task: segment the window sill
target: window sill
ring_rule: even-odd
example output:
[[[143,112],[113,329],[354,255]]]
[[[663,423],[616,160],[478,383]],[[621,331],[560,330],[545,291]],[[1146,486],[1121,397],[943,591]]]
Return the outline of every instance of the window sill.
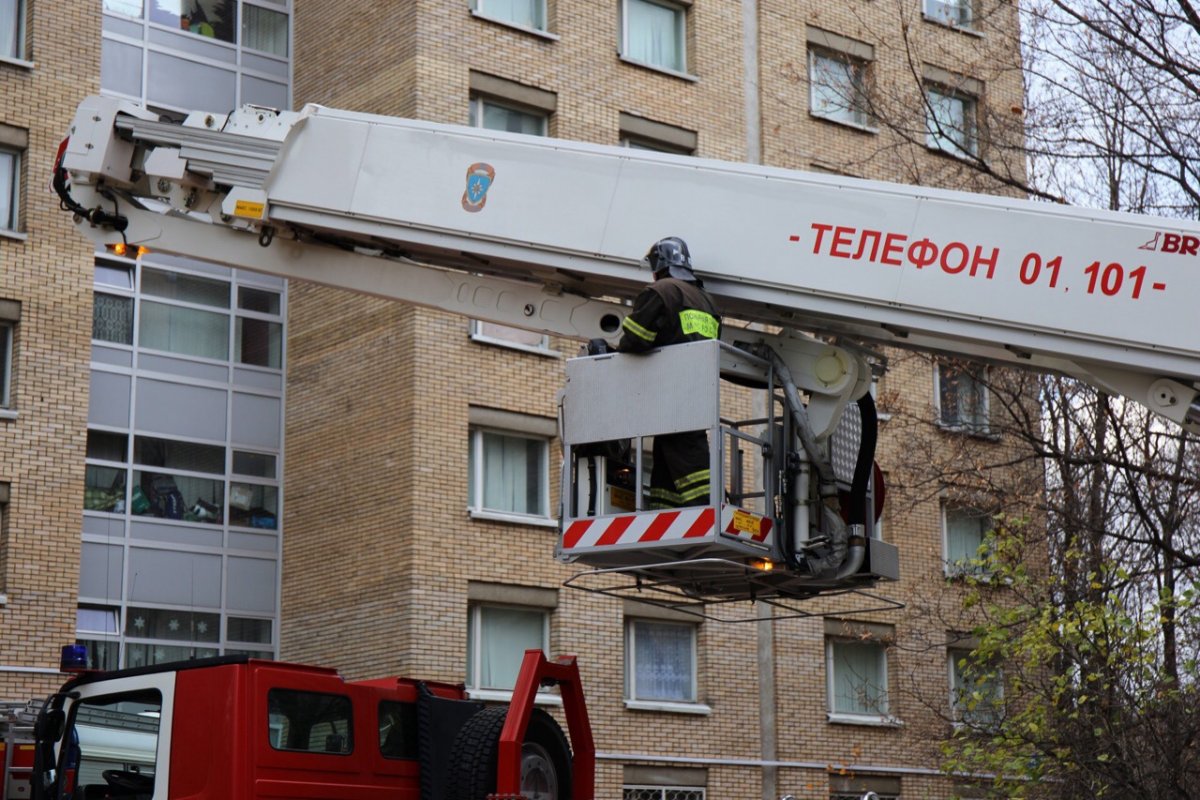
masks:
[[[823,115],[810,111],[810,117],[817,120],[851,129],[863,133],[874,135],[879,134],[879,129],[869,125]]]
[[[560,36],[541,29],[528,27],[514,23],[510,21],[491,16],[471,8],[470,13],[473,17],[513,30],[532,35],[547,41],[560,41]]]
[[[628,699],[623,702],[626,709],[636,711],[647,711],[694,715],[710,715],[712,710],[709,705],[702,703],[632,700]]]
[[[547,517],[517,514],[479,509],[468,509],[468,514],[471,519],[477,519],[548,528],[557,528],[559,523],[555,518]]]
[[[694,83],[698,82],[699,78],[692,74],[640,61],[630,58],[618,53],[618,57],[620,61],[630,65],[654,72]]]
[[[468,699],[489,702],[511,702],[513,693],[511,690],[482,689],[467,688],[466,692]],[[563,701],[560,695],[546,692],[538,692],[535,696],[535,705],[550,706],[562,706]]]
[[[966,35],[982,39],[985,38],[983,33],[976,29],[945,21],[933,16],[923,13],[922,16],[924,21],[934,25]]]
[[[986,428],[979,428],[974,426],[949,423],[939,420],[936,424],[939,429],[945,433],[956,435],[962,435],[986,441],[994,442],[999,441],[1000,436]]]
[[[470,334],[469,337],[471,341],[484,345],[525,352],[548,358],[557,358],[561,357],[561,352],[553,349],[524,344],[478,334]]]
[[[14,421],[18,419],[19,414],[16,410],[0,408],[0,421]]]
[[[832,724],[852,725],[873,727],[894,728],[902,728],[904,723],[893,717],[887,716],[859,715],[829,712],[826,719]]]
[[[0,238],[9,239],[23,242],[28,240],[28,234],[12,230],[0,228]]]
[[[0,64],[3,64],[31,71],[36,67],[35,62],[25,60],[11,57],[0,57]]]

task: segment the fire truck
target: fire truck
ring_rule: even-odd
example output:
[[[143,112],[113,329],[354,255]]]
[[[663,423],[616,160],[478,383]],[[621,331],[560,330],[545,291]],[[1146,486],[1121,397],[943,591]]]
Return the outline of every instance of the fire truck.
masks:
[[[1200,334],[1182,309],[1200,288],[1200,229],[1195,224],[459,127],[309,106],[294,113],[249,106],[229,114],[198,112],[173,120],[117,98],[91,97],[80,105],[55,167],[53,185],[80,232],[99,247],[130,258],[148,249],[414,303],[483,320],[585,341],[612,340],[649,277],[640,261],[647,245],[669,235],[688,241],[703,281],[728,320],[719,340],[677,345],[642,355],[602,352],[570,359],[558,405],[563,461],[558,558],[576,566],[571,585],[718,618],[724,609],[756,600],[798,614],[812,596],[858,594],[898,577],[898,552],[872,533],[884,489],[874,458],[876,418],[870,390],[885,345],[1066,374],[1137,402],[1191,430],[1200,424]],[[346,683],[327,671],[261,662],[173,665],[74,679],[48,701],[39,721],[34,800],[130,796],[159,799],[212,795],[354,798],[381,788],[428,800],[495,797],[590,798],[591,756],[582,699],[567,713],[574,757],[557,726],[530,706],[533,688],[544,679],[577,693],[571,662],[548,664],[529,653],[511,710],[481,709],[452,687],[401,681]],[[694,507],[655,509],[646,492],[654,436],[701,431],[709,439],[710,495]],[[87,745],[86,728],[102,718],[131,736],[152,727],[157,738],[140,759],[106,761]],[[385,752],[384,705],[415,703],[419,742],[416,761],[393,762]],[[470,784],[442,785],[437,763],[455,770],[471,760]],[[422,699],[457,711],[421,712]],[[437,730],[421,728],[427,717],[447,723]]]

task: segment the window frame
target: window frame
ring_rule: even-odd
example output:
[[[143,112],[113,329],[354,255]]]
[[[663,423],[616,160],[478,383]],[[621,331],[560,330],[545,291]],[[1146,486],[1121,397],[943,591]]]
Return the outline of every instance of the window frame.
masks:
[[[497,97],[483,93],[475,92],[469,96],[469,106],[468,125],[479,129],[507,133],[512,132],[494,128],[490,128],[484,125],[484,105],[490,105],[538,119],[541,123],[541,132],[525,135],[548,136],[550,127],[550,112],[522,104],[518,102]]]
[[[475,601],[468,604],[468,639],[466,671],[464,682],[468,695],[471,699],[496,700],[511,700],[513,688],[487,687],[480,685],[479,677],[482,666],[482,645],[483,609],[488,608],[525,612],[540,615],[542,622],[542,651],[548,653],[550,648],[550,622],[553,609],[537,606],[524,605],[513,603]],[[538,692],[538,702],[562,701],[555,696],[549,701],[542,692]]]
[[[810,43],[808,49],[809,113],[816,118],[871,133],[877,133],[877,129],[872,125],[869,110],[870,61],[851,54],[827,47]],[[816,94],[818,87],[826,85],[817,81],[817,58],[844,63],[851,71],[851,90],[854,95],[851,111],[856,118],[848,118],[818,111]]]
[[[637,800],[707,800],[706,787],[694,786],[646,784],[622,784],[622,798],[637,798]]]
[[[825,640],[827,705],[827,720],[834,723],[881,726],[896,725],[895,718],[891,715],[887,644],[878,638],[855,639],[842,636],[827,635]],[[876,713],[861,713],[836,710],[836,690],[835,671],[836,661],[835,648],[839,645],[868,644],[878,648],[877,662],[880,668],[879,681],[880,696],[882,709]]]
[[[12,378],[15,331],[16,323],[9,320],[0,320],[0,414],[8,413],[13,411],[12,398]]]
[[[942,555],[945,575],[949,578],[973,577],[979,579],[986,579],[993,574],[986,564],[972,564],[977,555],[966,561],[952,561],[950,557],[951,515],[959,512],[965,517],[981,520],[987,520],[985,531],[983,528],[985,523],[981,523],[980,542],[976,549],[976,553],[987,546],[989,536],[994,529],[994,520],[991,515],[972,507],[950,503],[943,503],[941,509],[942,537]]]
[[[24,158],[24,150],[16,147],[0,145],[0,155],[7,155],[13,157],[12,182],[8,187],[0,187],[0,191],[4,191],[8,196],[11,211],[9,220],[0,219],[0,236],[24,238],[21,229],[21,203],[22,173]]]
[[[470,0],[470,10],[473,15],[511,28],[557,39],[558,37],[550,33],[549,4],[546,0],[533,0],[540,12],[541,24],[530,26],[487,11],[487,5],[492,0]]]
[[[996,667],[994,680],[984,684],[991,689],[990,695],[984,696],[979,705],[987,704],[986,708],[967,709],[962,705],[962,696],[967,687],[960,685],[960,678],[966,680],[969,676],[966,669],[960,669],[957,663],[961,660],[971,661],[972,648],[968,647],[948,645],[946,649],[949,687],[949,705],[953,721],[956,727],[967,727],[985,730],[992,730],[997,726],[1003,709],[1004,695],[1003,671]]]
[[[469,446],[468,463],[470,470],[468,477],[468,514],[472,518],[556,527],[558,522],[551,514],[550,477],[550,438],[542,434],[471,424],[469,428]],[[512,438],[538,441],[542,446],[541,471],[539,478],[539,494],[542,508],[539,514],[488,508],[483,505],[485,485],[483,470],[484,440],[485,433]]]
[[[28,53],[26,44],[27,6],[26,0],[16,0],[13,17],[13,50],[9,52],[0,52],[0,62],[14,63],[23,66],[30,65],[26,57]]]
[[[922,0],[922,16],[926,21],[956,30],[973,33],[977,33],[976,20],[976,12],[974,0]],[[968,18],[964,21],[955,21],[942,11],[949,6],[953,6],[961,11],[965,11]]]
[[[979,121],[980,97],[934,81],[926,80],[923,87],[925,112],[926,148],[930,151],[943,154],[953,158],[966,159],[978,157],[980,149],[980,125]],[[935,99],[934,95],[949,101],[963,102],[963,121],[970,129],[962,131],[968,145],[965,149],[961,143],[943,134],[954,133],[953,129],[945,129],[942,122],[938,120],[936,111],[939,106],[939,101]]]
[[[959,366],[946,361],[939,360],[934,363],[934,396],[937,426],[945,431],[967,433],[973,435],[987,437],[992,435],[990,420],[990,392],[987,385],[989,369],[986,365]],[[974,420],[964,420],[960,404],[956,402],[957,406],[955,419],[947,419],[943,401],[943,373],[946,369],[956,373],[960,379],[964,377],[971,381],[979,408]]]
[[[540,345],[532,345],[498,336],[490,335],[482,331],[482,325],[493,325],[521,330],[514,327],[472,318],[469,322],[468,337],[472,341],[487,345],[492,345],[508,349],[550,357],[558,357],[562,353],[550,348],[550,337],[542,333]]]
[[[689,72],[689,52],[688,43],[690,4],[668,0],[620,0],[620,38],[618,51],[620,59],[626,62],[679,77],[695,79]],[[669,66],[638,58],[630,54],[629,37],[630,3],[643,3],[668,9],[675,14],[675,32],[679,47],[678,66]]]
[[[625,618],[624,633],[625,659],[624,702],[626,709],[672,711],[684,713],[706,714],[711,711],[710,706],[699,701],[699,624],[656,618],[630,616]],[[637,671],[636,649],[637,633],[636,628],[638,624],[662,625],[688,629],[690,636],[690,698],[676,699],[643,698],[638,696],[636,681]]]

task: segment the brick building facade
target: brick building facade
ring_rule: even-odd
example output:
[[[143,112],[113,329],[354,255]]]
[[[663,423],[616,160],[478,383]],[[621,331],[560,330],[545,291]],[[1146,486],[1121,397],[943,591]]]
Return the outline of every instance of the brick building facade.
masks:
[[[230,350],[227,376],[206,385],[236,411],[226,430],[191,438],[228,456],[215,482],[228,497],[245,481],[234,464],[245,452],[285,467],[246,485],[279,489],[276,527],[261,530],[223,518],[219,543],[196,519],[155,523],[114,507],[86,510],[81,588],[80,511],[87,475],[125,470],[136,483],[143,437],[182,441],[187,431],[146,428],[135,409],[126,423],[89,416],[88,391],[115,375],[140,385],[171,371],[142,337],[113,348],[132,360],[98,366],[85,331],[94,318],[94,258],[40,187],[78,98],[101,89],[177,111],[204,98],[156,76],[185,74],[162,60],[177,55],[229,84],[236,100],[274,105],[316,102],[343,108],[880,179],[958,186],[968,179],[953,151],[985,146],[1022,104],[1014,8],[993,0],[843,0],[833,3],[768,0],[416,0],[404,3],[220,2],[241,15],[225,43],[198,54],[160,18],[162,3],[24,0],[19,51],[0,55],[0,152],[20,152],[19,215],[7,228],[0,217],[0,322],[12,330],[11,389],[0,409],[0,486],[5,604],[0,610],[0,685],[9,697],[49,688],[55,648],[72,637],[109,643],[120,662],[163,643],[130,628],[138,611],[188,613],[189,603],[133,586],[138,559],[152,549],[180,571],[214,569],[215,595],[197,606],[222,626],[219,638],[190,637],[192,653],[250,651],[337,667],[352,678],[397,672],[465,683],[480,698],[504,697],[508,653],[531,643],[580,656],[599,751],[598,798],[825,798],[872,789],[886,797],[950,797],[955,785],[939,772],[928,732],[945,728],[907,686],[938,687],[949,714],[954,676],[947,624],[900,613],[719,625],[561,587],[570,570],[554,561],[556,480],[555,395],[577,343],[518,334],[433,311],[298,283],[283,287],[182,262],[131,266],[133,303],[157,302],[141,276],[147,268],[232,286],[231,326],[248,311],[237,301],[243,286],[283,298],[272,320],[287,318],[286,358],[245,374],[243,357]],[[947,562],[983,532],[969,504],[933,495],[884,515],[883,537],[900,547],[902,581],[885,592],[903,601],[944,580]],[[930,359],[904,357],[880,383],[880,396],[918,416],[944,418],[930,441],[949,448],[987,419],[981,404]],[[264,427],[282,426],[282,438],[260,440],[237,426],[238,397],[283,408]],[[488,463],[524,470],[527,480],[496,503]],[[880,463],[897,470],[906,441],[885,424]],[[291,40],[282,57],[265,34],[278,30],[271,14],[286,14]],[[97,589],[89,554],[99,552],[115,585]],[[98,452],[114,436],[125,446],[123,459]],[[85,630],[80,609],[113,617]],[[267,591],[242,592],[238,582],[279,581]],[[862,684],[870,698],[845,696],[845,687]],[[953,616],[954,585],[942,600]]]

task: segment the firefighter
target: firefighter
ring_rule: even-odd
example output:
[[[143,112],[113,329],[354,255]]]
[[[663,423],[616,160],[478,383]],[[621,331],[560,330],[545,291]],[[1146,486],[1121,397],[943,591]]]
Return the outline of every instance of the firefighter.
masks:
[[[641,353],[657,347],[718,338],[720,330],[720,318],[713,301],[692,269],[687,243],[677,237],[668,237],[657,242],[650,248],[643,262],[652,270],[655,280],[636,297],[632,311],[622,322],[622,336],[617,347],[620,352]],[[710,497],[709,443],[706,431],[691,431],[680,433],[658,435],[654,439],[649,507],[668,508],[692,505],[707,505]]]

